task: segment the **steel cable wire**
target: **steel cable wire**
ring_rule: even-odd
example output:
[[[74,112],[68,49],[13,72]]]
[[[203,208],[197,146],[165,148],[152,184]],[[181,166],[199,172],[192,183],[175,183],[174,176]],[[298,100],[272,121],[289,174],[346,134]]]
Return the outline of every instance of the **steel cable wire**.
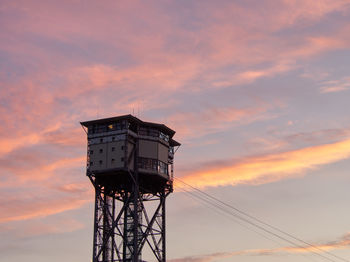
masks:
[[[283,246],[283,244],[282,243],[263,234],[263,233],[253,229],[254,228],[249,227],[238,220],[230,213],[229,215],[224,209],[223,211],[222,206],[219,205],[209,201],[201,196],[197,195],[192,192],[187,190],[182,187],[179,188],[190,197],[195,200],[200,200],[205,206],[217,208],[218,209],[210,209],[221,215],[223,215],[229,219],[234,221],[234,222],[247,229],[261,236],[266,239],[275,243],[279,246]],[[311,258],[306,256],[306,254],[299,253],[301,254],[298,255],[301,255],[313,261],[315,261],[315,260]],[[292,254],[290,251],[286,250],[287,253],[291,253]]]
[[[211,201],[215,201],[221,205],[220,207],[224,212],[228,213],[245,222],[251,225],[284,241],[289,243],[298,248],[308,250],[312,253],[321,257],[329,261],[338,262],[317,252],[312,250],[313,249],[318,250],[316,251],[322,252],[337,259],[345,262],[349,262],[349,261],[330,252],[317,247],[280,229],[265,222],[253,216],[248,214],[233,206],[228,204],[217,198],[212,196],[209,194],[189,184],[178,178],[174,178],[185,185],[207,197],[208,203],[211,203],[209,199],[211,199]],[[234,210],[239,213],[257,222],[289,237],[304,244],[309,247],[301,246],[297,243],[261,226],[249,220],[248,219],[226,210],[225,207]]]

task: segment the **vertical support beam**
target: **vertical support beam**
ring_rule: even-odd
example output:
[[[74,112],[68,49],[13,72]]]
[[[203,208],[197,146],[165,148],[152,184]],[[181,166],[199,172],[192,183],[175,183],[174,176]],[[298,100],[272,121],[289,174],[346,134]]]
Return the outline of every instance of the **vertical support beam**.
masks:
[[[124,211],[124,218],[123,225],[124,225],[123,232],[123,262],[126,262],[127,260],[127,240],[128,234],[127,228],[128,226],[127,215],[129,207],[129,198],[124,198],[123,201],[124,206],[126,207]]]
[[[107,232],[108,228],[107,223],[107,216],[108,216],[106,208],[107,200],[106,192],[104,192],[103,197],[102,211],[103,217],[102,216],[103,223],[102,240],[103,238],[102,253],[103,261],[108,261],[108,256],[107,258],[108,252],[107,254],[108,246],[108,241],[107,237],[108,233]]]
[[[161,230],[162,238],[162,262],[165,262],[166,260],[166,222],[165,218],[166,214],[165,197],[166,197],[165,192],[162,192],[161,196],[162,208],[162,226]]]
[[[115,226],[113,225],[115,220],[115,200],[115,192],[113,192],[112,201],[112,211],[113,217],[111,223],[111,233],[110,231],[111,237],[111,261],[113,262],[114,260],[114,255],[117,250],[115,250]]]
[[[135,144],[134,157],[134,170],[133,175],[134,175],[133,196],[133,203],[134,209],[133,220],[133,252],[132,256],[133,258],[132,262],[138,262],[139,258],[139,235],[139,214],[140,204],[141,198],[140,200],[139,183],[138,162],[139,143],[138,139]]]
[[[96,256],[97,252],[97,243],[98,225],[98,213],[99,205],[98,203],[99,199],[100,191],[99,187],[95,186],[95,201],[94,218],[94,226],[93,243],[93,262],[97,262]]]
[[[139,193],[138,184],[135,184],[133,202],[133,247],[132,252],[133,250],[132,257],[132,261],[134,262],[138,262],[139,236],[138,231],[139,233]]]

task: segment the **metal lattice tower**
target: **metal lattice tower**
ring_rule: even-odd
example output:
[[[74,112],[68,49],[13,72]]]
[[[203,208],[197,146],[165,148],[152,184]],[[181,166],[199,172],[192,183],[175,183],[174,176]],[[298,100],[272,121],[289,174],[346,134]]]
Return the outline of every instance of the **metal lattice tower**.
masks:
[[[162,124],[145,122],[131,115],[125,115],[110,118],[87,121],[81,123],[88,136],[87,174],[95,189],[95,204],[93,250],[93,262],[113,262],[117,261],[130,262],[137,262],[142,261],[142,250],[147,246],[156,261],[166,262],[165,227],[165,199],[173,190],[173,162],[175,149],[181,145],[172,138],[176,132]]]

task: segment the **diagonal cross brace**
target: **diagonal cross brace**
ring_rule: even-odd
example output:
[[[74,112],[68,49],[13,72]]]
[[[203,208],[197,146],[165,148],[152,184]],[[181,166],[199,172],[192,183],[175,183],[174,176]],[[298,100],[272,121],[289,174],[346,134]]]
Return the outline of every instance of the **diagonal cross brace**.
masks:
[[[116,228],[121,236],[123,236],[123,235],[119,228],[116,226],[123,213],[127,207],[129,201],[129,197],[127,197],[125,202],[117,217],[113,222],[111,228],[111,229],[108,233],[106,239],[103,244],[99,252],[96,256],[97,257],[99,257],[100,256],[102,252],[106,247],[107,240],[111,237],[113,233],[115,228]],[[112,215],[109,211],[109,209],[107,209],[110,216],[112,217]],[[102,197],[100,196],[99,196],[100,198]]]

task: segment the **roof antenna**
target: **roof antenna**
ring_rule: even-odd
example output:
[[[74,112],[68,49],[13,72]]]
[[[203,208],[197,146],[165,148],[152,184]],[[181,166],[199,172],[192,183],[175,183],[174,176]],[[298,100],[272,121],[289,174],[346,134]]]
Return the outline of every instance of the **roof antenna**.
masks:
[[[143,105],[143,98],[140,102],[139,107],[139,118],[141,118],[141,113]]]

